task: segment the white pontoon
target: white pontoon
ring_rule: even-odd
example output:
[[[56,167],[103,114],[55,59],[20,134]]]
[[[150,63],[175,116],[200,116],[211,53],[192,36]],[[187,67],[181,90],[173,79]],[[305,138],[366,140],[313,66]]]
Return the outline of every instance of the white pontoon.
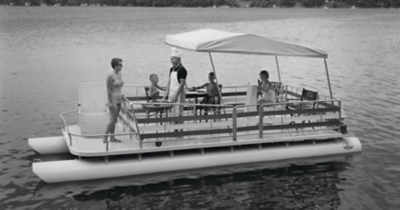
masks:
[[[158,103],[149,103],[146,94],[146,87],[141,86],[125,85],[122,109],[116,128],[116,135],[123,143],[103,143],[104,131],[108,122],[108,111],[105,84],[81,84],[79,92],[79,109],[60,114],[64,124],[61,137],[29,138],[29,145],[40,154],[50,154],[68,152],[77,157],[73,160],[41,161],[34,161],[32,165],[34,173],[48,183],[107,178],[149,174],[229,165],[356,153],[362,150],[360,140],[348,133],[340,100],[333,98],[326,61],[327,53],[321,50],[277,41],[255,35],[232,33],[207,29],[167,36],[165,41],[168,45],[182,49],[208,53],[215,73],[212,57],[212,53],[231,53],[265,55],[275,56],[278,69],[279,81],[273,83],[276,95],[276,103],[257,106],[257,85],[222,87],[220,93],[223,103],[216,105],[198,104],[198,98],[204,96],[203,92],[187,92],[186,102],[180,104]],[[294,88],[281,82],[277,56],[315,57],[324,59],[330,96],[324,96],[315,91]],[[178,105],[183,107],[183,113],[178,116],[171,114],[170,108]]]

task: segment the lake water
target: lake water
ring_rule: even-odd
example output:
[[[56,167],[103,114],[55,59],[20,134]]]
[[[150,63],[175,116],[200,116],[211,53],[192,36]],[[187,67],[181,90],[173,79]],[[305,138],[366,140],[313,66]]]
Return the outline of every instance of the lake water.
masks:
[[[0,209],[386,209],[400,209],[400,127],[400,75],[400,10],[390,9],[361,10],[339,9],[243,9],[181,8],[59,7],[37,8],[13,7],[0,7]],[[328,61],[334,97],[341,98],[346,112],[348,128],[362,141],[363,153],[359,156],[321,158],[300,162],[267,163],[142,177],[133,177],[63,184],[44,184],[32,171],[30,164],[31,160],[38,157],[27,143],[28,136],[59,136],[62,125],[59,114],[65,111],[76,109],[79,82],[103,82],[110,69],[109,63],[112,57],[120,57],[124,59],[123,76],[126,84],[147,85],[149,73],[158,73],[161,84],[165,84],[168,72],[170,48],[163,43],[164,36],[202,28],[211,28],[235,32],[247,32],[280,40],[325,49],[329,55]],[[274,57],[215,54],[214,59],[220,84],[229,85],[254,83],[260,69],[269,69],[273,80],[277,80]],[[282,81],[287,84],[319,90],[323,95],[328,95],[323,59],[280,58]],[[207,72],[211,71],[208,55],[185,51],[182,60],[189,72],[188,85],[199,85],[207,80]]]

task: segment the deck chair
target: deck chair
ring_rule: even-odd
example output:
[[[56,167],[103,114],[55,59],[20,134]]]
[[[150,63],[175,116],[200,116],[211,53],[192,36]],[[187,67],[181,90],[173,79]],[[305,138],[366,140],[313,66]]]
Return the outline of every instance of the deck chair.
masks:
[[[150,88],[151,87],[147,86],[145,88],[144,86],[146,96],[147,102],[151,102],[153,99],[150,95],[149,91],[150,93]],[[157,99],[161,99],[162,97],[161,96]]]
[[[100,83],[81,83],[79,89],[78,119],[78,124],[80,128],[81,133],[85,135],[103,134],[104,133],[109,122],[108,97],[107,98],[106,84]]]
[[[275,96],[274,103],[281,103],[286,101],[286,98],[284,92],[284,87],[283,83],[279,82],[270,82],[275,93]],[[280,107],[279,105],[275,105],[269,104],[271,105],[264,105],[264,108],[268,110],[274,110],[278,107]],[[261,92],[257,92],[257,99],[262,97],[262,93]]]
[[[150,89],[150,87],[146,86],[145,88],[144,86],[146,96],[147,102],[152,102],[153,98],[151,97],[149,93]],[[161,114],[160,115],[161,118],[164,112],[165,111],[163,111],[155,111],[154,114],[155,117],[157,114]],[[147,119],[148,118],[153,115],[149,114],[153,111],[150,111],[146,110]]]
[[[284,91],[285,89],[283,83],[279,82],[271,82],[274,90],[275,92],[276,103],[277,102],[281,102],[286,100],[285,96],[284,95]]]
[[[207,110],[206,111],[206,107],[200,106],[196,106],[196,112],[198,109],[201,116],[204,109],[204,113],[207,114],[208,112],[209,111],[213,111],[214,113],[218,110],[220,114],[221,107],[220,109],[220,107],[216,108],[218,107],[211,107],[207,108],[211,110]],[[222,86],[224,85],[220,84],[219,85],[218,84],[219,90],[222,96]],[[219,100],[219,103],[215,103],[215,104],[220,105],[222,102],[222,97],[220,102]],[[206,103],[200,102],[200,104],[204,104]],[[211,103],[210,105],[212,105]]]
[[[283,83],[279,82],[270,82],[275,93],[276,102],[280,102],[285,100],[283,96],[284,92],[284,87]],[[258,98],[262,97],[262,93],[261,92],[257,92],[257,98]]]
[[[299,104],[293,103],[287,104],[286,109],[289,110],[311,109],[315,109],[318,105],[318,102],[316,102],[318,99],[318,92],[313,91],[303,88],[301,97],[298,99],[287,99],[288,103],[290,101],[300,101],[298,102],[305,101],[316,101],[311,104],[305,104],[297,103]],[[288,124],[294,124],[295,122],[293,121]],[[296,116],[300,116],[302,115],[301,113]],[[311,123],[311,121],[309,120],[307,121]],[[303,123],[307,122],[305,121],[301,122]],[[293,114],[290,115],[293,116]]]
[[[248,85],[247,90],[247,92],[245,102],[245,110],[246,112],[257,111],[257,95],[258,91],[257,90],[257,85]]]
[[[149,96],[149,89],[150,89],[147,85],[145,88],[144,86],[146,96],[147,102],[149,102],[153,99]]]

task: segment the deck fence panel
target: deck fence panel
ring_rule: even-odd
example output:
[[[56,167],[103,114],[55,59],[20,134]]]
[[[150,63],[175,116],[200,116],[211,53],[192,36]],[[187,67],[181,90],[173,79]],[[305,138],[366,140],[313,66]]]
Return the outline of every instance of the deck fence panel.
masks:
[[[326,130],[336,131],[340,131],[342,117],[340,101],[335,99],[322,101],[282,102],[274,104],[263,105],[258,109],[261,111],[252,111],[246,112],[250,106],[255,109],[256,104],[234,106],[232,105],[220,105],[216,106],[193,103],[193,100],[180,106],[184,106],[184,111],[183,116],[169,116],[168,111],[164,110],[164,116],[157,114],[152,116],[146,115],[146,111],[142,108],[142,104],[147,103],[147,97],[143,95],[145,86],[129,86],[124,94],[123,108],[121,112],[120,118],[124,127],[129,129],[128,133],[114,134],[117,136],[130,135],[131,140],[133,134],[139,142],[141,149],[143,144],[155,142],[153,140],[162,142],[179,140],[182,141],[192,141],[195,137],[200,139],[217,137],[221,136],[230,137],[232,141],[237,141],[239,136],[256,134],[259,139],[266,139],[272,133],[285,133],[296,132],[298,133],[306,131],[314,132]],[[247,93],[243,90],[248,86],[244,86],[240,88],[228,87],[223,87],[222,96],[229,102],[240,102]],[[68,134],[74,138],[73,145],[79,147],[79,142],[92,138],[99,138],[110,135],[99,134],[95,135],[81,135],[68,132]],[[283,91],[283,98],[300,98],[302,90],[286,86]],[[287,104],[304,104],[304,107],[308,104],[316,104],[315,108],[300,108],[295,110],[286,110]],[[204,106],[212,107],[207,115],[201,115],[197,112],[198,108],[204,109]],[[233,89],[238,92],[228,92]],[[325,95],[320,97],[326,99]],[[177,125],[176,121],[182,123]]]

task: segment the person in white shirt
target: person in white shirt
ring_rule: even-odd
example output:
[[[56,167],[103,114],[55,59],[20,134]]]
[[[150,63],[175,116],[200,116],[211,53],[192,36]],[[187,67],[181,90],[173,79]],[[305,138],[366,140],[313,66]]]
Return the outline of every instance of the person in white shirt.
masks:
[[[269,75],[268,71],[264,70],[262,70],[259,75],[260,76],[260,80],[258,80],[258,92],[261,93],[261,99],[257,100],[258,104],[271,103],[275,103],[275,92],[274,90],[271,82],[269,82]]]

